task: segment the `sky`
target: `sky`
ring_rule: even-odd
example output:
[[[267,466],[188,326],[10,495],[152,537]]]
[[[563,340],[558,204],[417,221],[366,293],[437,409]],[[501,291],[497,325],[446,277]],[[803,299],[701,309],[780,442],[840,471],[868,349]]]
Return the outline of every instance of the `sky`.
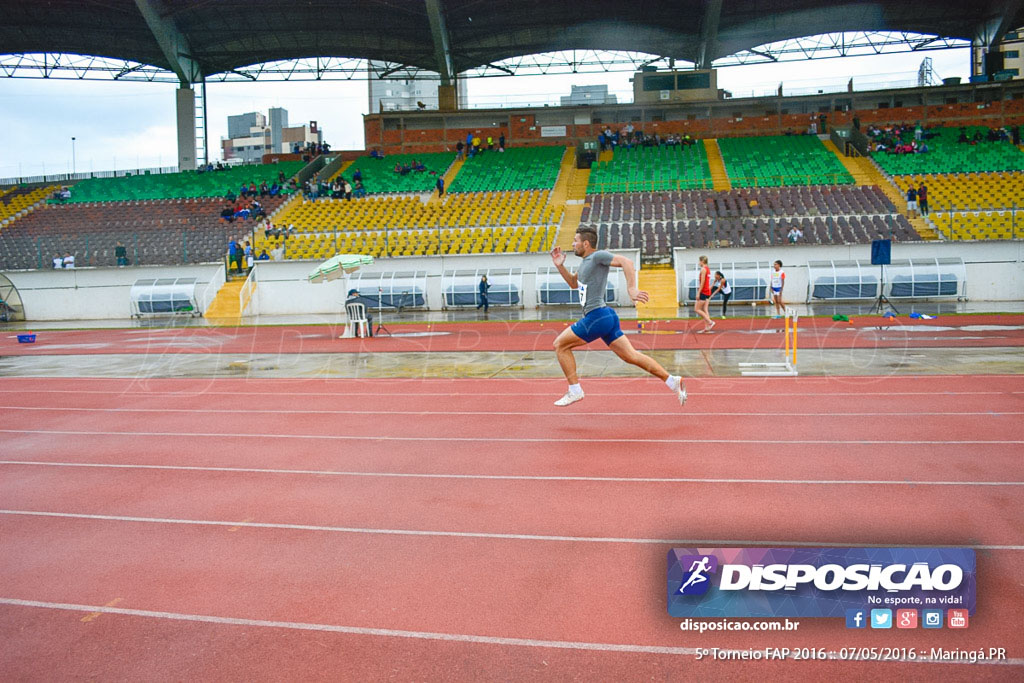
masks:
[[[177,165],[174,84],[0,78],[0,179],[58,173],[143,168]],[[227,135],[227,116],[277,107],[288,109],[290,126],[316,120],[334,149],[364,149],[362,117],[368,110],[366,81],[304,82],[211,83],[207,85],[208,129],[211,159],[220,158],[220,140]],[[841,89],[852,76],[859,89],[916,85],[917,70],[925,56],[931,58],[938,77],[961,76],[965,81],[970,72],[969,50],[961,49],[720,68],[717,83],[738,98],[774,94],[781,81],[787,95]],[[468,87],[469,107],[555,104],[575,85],[606,84],[620,102],[632,102],[631,72],[469,79]]]

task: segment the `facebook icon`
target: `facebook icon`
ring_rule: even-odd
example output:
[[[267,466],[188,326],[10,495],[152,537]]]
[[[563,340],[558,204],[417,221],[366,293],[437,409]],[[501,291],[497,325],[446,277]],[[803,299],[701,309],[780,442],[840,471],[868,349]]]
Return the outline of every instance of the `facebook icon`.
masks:
[[[862,609],[846,609],[846,627],[860,629],[866,628],[867,617],[866,616],[866,610]]]

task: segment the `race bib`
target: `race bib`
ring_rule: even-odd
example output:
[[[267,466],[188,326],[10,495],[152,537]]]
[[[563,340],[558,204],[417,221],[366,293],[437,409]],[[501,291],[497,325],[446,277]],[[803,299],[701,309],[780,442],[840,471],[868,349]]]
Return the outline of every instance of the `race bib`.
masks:
[[[586,299],[587,285],[582,283],[578,286],[580,302],[581,306],[586,307]]]

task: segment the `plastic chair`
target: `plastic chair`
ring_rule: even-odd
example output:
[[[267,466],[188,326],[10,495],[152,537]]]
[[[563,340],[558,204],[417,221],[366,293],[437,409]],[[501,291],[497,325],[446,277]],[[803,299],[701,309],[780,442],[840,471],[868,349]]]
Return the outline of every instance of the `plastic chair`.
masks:
[[[367,317],[366,304],[358,302],[353,302],[345,304],[346,313],[348,319],[346,329],[341,338],[353,338],[358,336],[369,337],[369,322]]]

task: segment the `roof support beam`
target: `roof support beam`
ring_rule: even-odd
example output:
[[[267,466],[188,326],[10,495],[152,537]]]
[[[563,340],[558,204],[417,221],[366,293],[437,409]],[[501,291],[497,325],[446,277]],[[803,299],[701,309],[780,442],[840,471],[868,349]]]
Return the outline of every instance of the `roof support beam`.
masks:
[[[451,86],[454,82],[454,71],[449,36],[443,10],[441,6],[441,0],[425,0],[426,7],[432,35],[438,73],[440,74],[440,86]]]
[[[706,0],[705,12],[701,26],[701,39],[697,54],[696,69],[710,69],[713,60],[716,55],[720,20],[722,4],[722,0]]]
[[[191,56],[192,52],[186,38],[178,29],[172,20],[165,19],[163,14],[166,10],[158,0],[135,0],[135,3],[157,41],[171,69],[178,77],[182,86],[186,87],[203,80],[203,73],[197,61]]]
[[[1013,18],[1019,14],[1024,2],[1020,0],[995,0],[992,4],[988,19],[978,24],[975,29],[975,45],[991,49],[1000,42],[1008,31],[1018,27],[1013,25]]]

